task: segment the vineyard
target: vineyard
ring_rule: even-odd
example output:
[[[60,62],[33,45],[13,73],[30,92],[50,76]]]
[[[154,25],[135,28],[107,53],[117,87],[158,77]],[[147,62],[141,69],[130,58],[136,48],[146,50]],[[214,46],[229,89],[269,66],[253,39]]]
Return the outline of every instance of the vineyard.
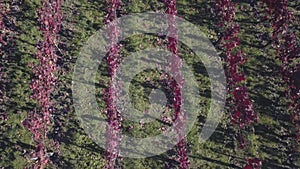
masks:
[[[0,169],[21,168],[35,169],[52,168],[75,168],[173,169],[223,168],[252,169],[300,169],[300,1],[294,0],[108,0],[0,0],[0,165]],[[204,143],[199,140],[213,102],[212,81],[210,73],[205,64],[188,45],[181,41],[181,20],[191,23],[204,34],[214,48],[224,71],[225,81],[224,109],[213,134]],[[82,92],[74,91],[79,79],[84,79],[85,75],[76,78],[76,71],[84,49],[96,46],[88,44],[97,31],[104,28],[107,45],[98,47],[106,50],[95,74],[95,82],[83,81],[83,84],[93,86],[97,106],[96,115],[78,115],[75,102],[80,99],[84,107],[92,107],[90,101],[86,99],[83,90],[91,90],[81,88]],[[129,84],[115,83],[120,69],[126,60],[139,52],[149,50],[155,56],[146,61],[150,65],[162,56],[154,54],[154,48],[166,49],[173,56],[166,66],[171,75],[158,69],[146,69],[140,72],[136,72]],[[126,155],[122,143],[127,137],[136,138],[149,138],[168,132],[172,126],[176,143],[167,151],[142,158],[133,158]],[[157,14],[166,14],[165,22],[167,26],[158,33],[133,34],[123,40],[123,26],[116,19],[131,15],[146,12]],[[149,122],[141,120],[135,121],[119,109],[121,105],[115,104],[121,99],[120,94],[128,84],[129,88],[127,95],[135,109],[154,119]],[[195,93],[185,93],[184,86],[193,83],[185,74],[186,64],[195,80],[198,99],[190,98]],[[83,122],[92,120],[96,125],[94,132],[87,132]],[[164,93],[165,102],[151,97],[158,89]],[[186,127],[190,125],[189,116],[192,113],[196,118],[189,131],[185,133]],[[104,147],[99,144],[95,138],[100,132],[101,127]],[[188,103],[196,103],[199,108],[194,112],[185,111],[194,105]],[[162,110],[150,109],[154,101],[154,105],[164,104]],[[127,70],[132,70],[142,65],[132,63]],[[97,120],[101,121],[100,116],[103,117],[106,125],[98,125]],[[140,24],[138,20],[128,23],[133,27]],[[146,147],[140,147],[136,152],[147,151]],[[152,142],[151,146],[159,146],[158,142]],[[191,37],[193,32],[183,32]],[[81,58],[82,63],[89,61]],[[122,108],[128,108],[125,102]],[[162,33],[167,32],[168,36]]]

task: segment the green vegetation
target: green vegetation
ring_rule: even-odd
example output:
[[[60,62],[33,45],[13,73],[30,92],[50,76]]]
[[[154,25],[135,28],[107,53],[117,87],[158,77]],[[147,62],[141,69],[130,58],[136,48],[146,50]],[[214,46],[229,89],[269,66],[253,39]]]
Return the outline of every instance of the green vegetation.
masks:
[[[299,152],[296,156],[298,160],[293,164],[288,160],[291,153],[287,147],[291,145],[293,132],[291,113],[287,111],[287,102],[284,98],[284,89],[279,72],[280,63],[276,60],[273,49],[270,45],[264,46],[270,39],[270,30],[265,27],[266,23],[261,23],[253,16],[249,15],[251,8],[247,3],[240,3],[245,8],[237,12],[237,21],[241,27],[241,49],[247,53],[248,59],[243,69],[247,76],[247,86],[254,102],[255,110],[259,115],[259,122],[252,128],[248,128],[244,131],[251,143],[247,149],[241,150],[237,148],[236,142],[233,138],[234,128],[230,126],[228,115],[224,116],[216,131],[207,142],[199,144],[198,139],[203,125],[210,100],[206,96],[210,94],[209,80],[201,62],[181,43],[180,48],[180,54],[188,65],[192,65],[201,95],[201,107],[196,124],[188,135],[189,153],[192,169],[203,168],[207,169],[224,168],[241,168],[246,162],[246,158],[257,157],[263,159],[263,169],[296,168],[300,166]],[[105,14],[104,3],[100,0],[64,0],[63,5],[64,20],[60,40],[57,44],[59,59],[58,64],[59,68],[57,89],[52,96],[57,105],[55,113],[59,115],[57,120],[63,124],[58,132],[61,143],[61,153],[58,158],[56,154],[50,158],[58,160],[59,168],[101,168],[104,164],[104,150],[91,140],[89,136],[83,130],[72,105],[72,93],[71,89],[73,68],[80,50],[89,37],[104,25],[103,21]],[[36,44],[40,37],[38,26],[36,9],[40,6],[40,0],[22,0],[19,11],[12,15],[16,20],[15,49],[9,55],[8,74],[11,81],[7,91],[9,99],[5,106],[10,118],[0,127],[0,168],[22,168],[32,162],[28,154],[34,148],[30,134],[20,123],[26,118],[27,112],[34,110],[36,105],[30,98],[31,93],[30,86],[32,75],[29,63],[35,61]],[[216,23],[210,13],[210,7],[207,1],[201,0],[178,0],[178,15],[195,24],[202,30],[213,43],[219,39],[216,34]],[[124,158],[121,162],[122,168],[135,169],[166,168],[166,164],[171,164],[175,169],[178,164],[175,160],[176,154],[175,148],[163,154],[145,159],[136,159]],[[142,88],[141,84],[145,83],[145,77],[157,78],[158,71],[150,71],[137,75],[132,86],[132,96],[137,102],[137,107],[144,110],[149,104],[147,98],[150,92]],[[125,57],[131,53],[146,48],[159,46],[153,36],[147,35],[131,37],[121,42],[124,46],[121,53]],[[124,14],[152,11],[163,11],[163,4],[157,0],[124,0]],[[138,123],[125,120],[124,124],[125,134],[138,137],[145,137],[158,134],[158,128],[164,125],[157,122],[153,122],[142,127]],[[101,98],[101,94],[107,85],[107,66],[104,62],[99,69],[97,89],[98,102],[100,109],[104,110],[104,102]],[[267,41],[259,42],[256,35],[262,32],[267,33]],[[291,10],[297,10],[296,5],[291,3]],[[216,47],[221,56],[221,47],[216,43]],[[298,13],[297,24],[298,28],[300,22]],[[129,126],[136,126],[132,131]],[[53,164],[48,168],[56,168]],[[5,3],[11,4],[10,0]]]

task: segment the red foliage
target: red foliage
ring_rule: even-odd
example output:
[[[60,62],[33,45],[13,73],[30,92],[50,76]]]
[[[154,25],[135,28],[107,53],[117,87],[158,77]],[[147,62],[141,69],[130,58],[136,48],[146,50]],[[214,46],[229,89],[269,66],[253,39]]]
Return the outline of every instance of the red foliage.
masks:
[[[246,126],[257,122],[258,118],[256,113],[254,112],[253,103],[250,98],[247,87],[242,83],[246,80],[245,75],[241,70],[240,72],[240,67],[246,60],[246,54],[237,48],[240,46],[240,40],[238,36],[239,32],[239,25],[234,22],[235,14],[236,10],[235,5],[231,0],[216,0],[215,6],[215,11],[220,19],[220,27],[225,29],[222,39],[222,45],[226,53],[226,73],[228,89],[230,96],[227,100],[232,111],[231,118],[231,123],[238,126],[238,131],[235,135],[238,142],[238,147],[241,149],[245,148],[248,141],[244,138],[240,130]],[[261,161],[255,160],[248,160],[248,165],[243,168],[246,169],[256,169],[261,167]]]
[[[45,168],[49,161],[49,157],[47,154],[47,135],[51,126],[51,113],[53,108],[53,104],[50,97],[51,93],[55,88],[56,76],[55,78],[57,56],[56,53],[55,44],[62,20],[61,9],[61,0],[44,0],[42,3],[42,7],[39,11],[39,17],[40,29],[42,33],[43,41],[38,42],[38,51],[36,55],[36,59],[38,60],[38,64],[34,66],[33,71],[35,78],[31,85],[33,92],[32,98],[39,104],[40,110],[28,113],[28,118],[23,121],[23,125],[32,132],[36,148],[32,154],[32,159],[38,159],[34,164],[33,168]]]
[[[242,168],[244,169],[260,169],[262,166],[262,160],[258,159],[254,158],[256,159],[248,159],[248,161],[247,165]]]
[[[170,34],[171,37],[168,37],[168,46],[169,50],[173,53],[173,58],[170,63],[171,72],[173,76],[173,78],[177,80],[170,84],[170,87],[172,87],[173,91],[174,98],[173,103],[175,114],[174,121],[178,120],[177,121],[175,125],[178,135],[179,138],[184,138],[177,144],[178,152],[178,156],[180,164],[180,168],[183,169],[189,168],[189,163],[187,147],[186,142],[186,136],[182,135],[185,127],[185,116],[183,113],[183,102],[182,98],[181,89],[184,83],[184,80],[180,70],[182,65],[182,62],[179,56],[178,49],[178,31],[176,19],[177,12],[176,5],[176,0],[165,0],[166,13],[171,15],[173,16],[168,17],[168,30]]]
[[[229,0],[216,0],[215,5],[215,9],[217,13],[220,18],[220,25],[218,26],[224,27],[228,24],[232,22],[233,22],[235,15],[236,10],[233,3]]]
[[[236,125],[242,128],[252,123],[257,122],[257,116],[254,111],[253,106],[253,102],[250,100],[247,87],[241,83],[245,80],[245,74],[239,70],[241,65],[246,61],[246,54],[239,50],[240,40],[238,36],[239,32],[239,25],[234,22],[235,13],[236,11],[234,3],[229,0],[216,0],[215,5],[216,5],[215,10],[217,15],[220,19],[220,26],[225,28],[222,44],[226,53],[226,72],[228,88],[228,93],[232,95],[228,100],[231,107],[233,113],[231,117],[231,122]]]
[[[117,88],[113,84],[113,79],[115,79],[118,63],[120,46],[118,43],[118,39],[120,35],[120,31],[117,23],[112,24],[108,25],[112,21],[117,18],[117,13],[120,9],[122,2],[121,0],[107,0],[106,5],[107,14],[105,18],[105,22],[107,25],[107,34],[109,41],[109,45],[107,48],[108,52],[107,57],[107,61],[109,66],[110,84],[108,88],[106,89],[105,94],[106,98],[105,99],[107,112],[107,116],[106,139],[106,151],[105,155],[107,163],[105,167],[110,169],[115,168],[115,163],[119,153],[119,142],[121,138],[120,136],[121,124],[122,124],[121,120],[122,120],[120,113],[117,111],[115,102],[116,98]]]
[[[0,106],[0,122],[5,121],[7,119],[7,115],[1,107],[2,107],[3,104],[4,106],[4,95],[5,89],[3,85],[3,79],[5,78],[4,65],[2,65],[3,62],[1,57],[0,70],[0,102],[1,108]],[[1,3],[0,4],[0,32],[0,55],[2,56],[4,54],[3,47],[5,44],[6,43],[3,38],[4,38],[5,31],[6,29],[3,19],[5,15],[5,10]]]
[[[257,122],[257,115],[254,113],[253,108],[253,104],[248,95],[247,88],[245,86],[234,88],[232,92],[233,96],[234,99],[233,99],[235,106],[233,109],[232,122],[233,124],[237,124],[242,128],[246,125],[251,124],[249,123]]]
[[[1,16],[0,19],[0,31],[1,29],[0,36],[1,50],[1,54],[3,53],[2,48],[2,46],[4,42],[3,37],[4,37],[4,33],[6,29],[3,19],[5,17],[6,11],[5,13],[5,8],[4,8],[2,3],[0,3],[0,11],[1,9],[0,16]]]
[[[288,86],[286,90],[286,97],[291,100],[289,108],[293,113],[292,116],[296,131],[295,142],[298,143],[300,135],[300,103],[299,99],[300,93],[299,91],[300,87],[299,79],[300,75],[300,64],[298,63],[297,65],[293,64],[294,60],[300,57],[300,48],[297,44],[295,35],[289,28],[289,27],[295,18],[294,14],[288,10],[288,0],[264,0],[263,2],[268,6],[267,10],[273,29],[273,34],[272,36],[277,55],[282,64],[281,74],[283,79]],[[297,147],[297,145],[294,146]]]

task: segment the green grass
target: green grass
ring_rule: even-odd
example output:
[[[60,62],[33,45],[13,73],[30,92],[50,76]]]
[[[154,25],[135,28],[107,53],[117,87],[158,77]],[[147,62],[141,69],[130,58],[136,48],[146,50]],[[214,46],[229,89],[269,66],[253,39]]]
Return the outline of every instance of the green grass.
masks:
[[[241,168],[248,157],[258,157],[263,159],[263,168],[266,169],[299,167],[299,156],[297,163],[293,164],[287,160],[290,152],[287,148],[291,142],[291,138],[285,135],[292,134],[291,114],[287,111],[287,102],[284,98],[282,83],[278,72],[280,64],[275,58],[274,51],[270,45],[262,48],[254,45],[259,43],[254,35],[258,32],[265,32],[270,34],[271,30],[264,27],[265,23],[256,22],[256,19],[245,12],[251,10],[248,6],[245,11],[238,11],[237,20],[241,27],[241,49],[247,54],[248,59],[242,69],[247,75],[247,85],[256,110],[260,117],[258,124],[245,129],[244,133],[251,142],[250,146],[244,150],[236,149],[236,142],[233,138],[234,128],[229,125],[228,114],[224,116],[216,131],[208,141],[202,144],[197,143],[203,125],[210,100],[204,96],[210,96],[209,81],[202,63],[184,44],[180,44],[180,54],[186,63],[191,66],[198,84],[199,91],[203,96],[199,102],[201,108],[198,113],[198,120],[188,135],[188,139],[191,164],[191,169],[202,168],[209,169],[222,168]],[[59,61],[58,82],[57,90],[53,93],[53,97],[57,104],[56,112],[63,125],[60,130],[61,147],[60,168],[101,168],[104,164],[104,149],[100,148],[84,131],[74,111],[71,88],[73,71],[80,49],[91,35],[103,26],[103,21],[105,14],[105,9],[102,1],[75,0],[66,0],[63,5],[64,17],[63,28],[60,34],[61,42],[57,44],[61,58]],[[9,56],[10,60],[8,70],[9,77],[11,81],[8,92],[9,98],[6,107],[10,117],[8,121],[1,127],[0,136],[0,168],[22,168],[31,162],[28,154],[34,147],[30,134],[20,123],[26,118],[27,112],[34,110],[36,104],[30,98],[31,93],[30,84],[32,74],[29,63],[35,61],[34,57],[36,50],[35,46],[40,37],[38,26],[36,9],[41,5],[39,0],[23,0],[19,14],[15,14],[17,21],[16,49]],[[178,15],[198,26],[213,43],[217,40],[215,22],[209,13],[208,1],[197,1],[178,0]],[[167,152],[153,157],[142,159],[136,159],[124,158],[121,162],[122,167],[131,169],[166,168],[166,164],[172,164],[174,169],[179,166],[174,159],[176,155],[176,149],[174,148]],[[143,110],[150,106],[147,98],[152,89],[142,87],[145,82],[145,77],[158,78],[159,71],[149,71],[135,76],[133,85],[131,85],[132,97],[136,102],[136,108]],[[151,47],[158,47],[155,37],[148,35],[133,36],[121,42],[124,46],[121,52],[124,58],[137,51]],[[145,137],[158,134],[158,128],[164,125],[156,121],[142,127],[136,122],[124,120],[124,134],[137,137]],[[163,11],[163,4],[155,0],[141,1],[137,0],[125,0],[123,9],[125,14],[152,11]],[[107,66],[104,62],[98,70],[97,99],[100,109],[104,110],[104,103],[101,97],[104,88],[107,87],[108,81],[106,70]],[[218,52],[221,52],[219,43],[217,46]],[[130,131],[130,126],[136,126]],[[48,168],[55,168],[51,164]]]

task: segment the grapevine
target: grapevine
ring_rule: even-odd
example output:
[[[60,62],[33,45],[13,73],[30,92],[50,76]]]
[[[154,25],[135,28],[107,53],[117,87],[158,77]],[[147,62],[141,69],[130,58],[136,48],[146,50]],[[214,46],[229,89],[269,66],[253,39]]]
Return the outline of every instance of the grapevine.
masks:
[[[119,142],[121,138],[120,136],[121,126],[121,114],[117,111],[115,101],[116,103],[116,99],[117,89],[115,85],[113,85],[113,81],[116,77],[116,73],[118,64],[120,45],[118,44],[118,40],[120,33],[119,27],[117,22],[110,23],[117,18],[117,15],[119,10],[122,4],[121,0],[108,0],[106,3],[107,14],[105,18],[105,24],[107,24],[107,34],[109,41],[107,58],[107,62],[109,67],[110,83],[108,87],[105,92],[106,97],[105,99],[107,112],[107,116],[106,137],[106,150],[105,156],[107,163],[105,167],[110,169],[115,168],[115,164],[118,157],[119,151]]]
[[[38,62],[33,68],[34,80],[32,81],[31,88],[33,92],[32,98],[37,102],[40,108],[28,113],[28,117],[23,122],[23,124],[28,130],[32,132],[32,138],[35,144],[35,151],[31,153],[31,159],[35,161],[33,168],[45,168],[50,161],[49,157],[50,155],[47,146],[47,142],[53,143],[53,140],[48,139],[49,128],[51,127],[52,123],[51,118],[51,114],[53,110],[54,105],[51,100],[51,94],[55,89],[56,77],[55,73],[57,69],[56,63],[57,59],[55,44],[62,20],[61,9],[61,0],[52,1],[44,0],[42,3],[42,7],[39,11],[39,15],[40,31],[41,31],[43,40],[38,43],[36,58]]]
[[[169,14],[168,18],[168,33],[169,31],[170,35],[168,38],[168,47],[171,52],[173,55],[172,59],[170,63],[171,71],[174,79],[177,79],[177,81],[173,81],[170,85],[173,89],[174,100],[173,103],[174,108],[175,112],[174,121],[178,119],[178,122],[175,124],[179,139],[180,138],[181,139],[177,145],[179,162],[180,162],[180,168],[183,169],[189,168],[189,163],[186,139],[186,136],[182,135],[185,127],[185,116],[183,113],[183,103],[181,90],[183,86],[184,82],[183,76],[182,75],[180,71],[182,64],[178,51],[178,32],[176,20],[177,11],[176,6],[176,0],[165,0],[166,13]]]
[[[299,124],[300,120],[300,103],[299,99],[300,93],[300,85],[299,81],[300,73],[300,64],[298,59],[300,58],[300,47],[297,43],[297,39],[296,36],[290,27],[295,18],[294,14],[288,9],[288,0],[277,0],[273,1],[267,0],[262,1],[267,5],[267,10],[268,18],[272,25],[273,31],[272,36],[273,42],[273,46],[275,46],[276,52],[278,58],[281,62],[281,72],[282,78],[288,87],[285,92],[286,98],[290,100],[289,109],[292,113],[292,120],[295,127],[295,144],[293,148],[296,152],[300,136],[300,128]]]
[[[246,141],[241,131],[246,127],[258,122],[258,115],[254,112],[253,103],[249,96],[248,90],[245,84],[246,79],[246,75],[241,70],[241,66],[246,62],[247,58],[245,53],[239,49],[240,44],[240,40],[238,36],[240,32],[239,24],[235,23],[236,9],[235,5],[232,1],[228,0],[216,0],[215,11],[220,19],[219,26],[225,30],[223,34],[222,41],[222,45],[225,51],[226,59],[226,67],[227,87],[229,95],[227,102],[231,111],[232,111],[231,118],[231,123],[236,126],[238,131],[235,136],[238,142],[238,147],[242,149],[245,148],[247,142]],[[248,160],[248,164],[243,169],[253,168],[257,169],[261,168],[262,161],[259,159],[255,160]]]
[[[0,91],[0,106],[1,104],[0,111],[0,122],[6,121],[8,117],[7,113],[5,111],[3,107],[2,109],[2,105],[4,105],[5,89],[5,69],[3,57],[1,57],[0,72],[0,78],[1,82]],[[6,27],[4,23],[3,19],[6,13],[4,12],[6,12],[4,8],[2,3],[0,3],[0,11],[1,9],[0,16],[0,32],[0,54],[1,56],[5,54],[4,53],[3,47],[6,43],[4,40],[5,33]]]
[[[225,29],[222,39],[222,45],[225,51],[226,57],[226,73],[228,89],[230,96],[228,99],[228,103],[232,112],[231,118],[231,122],[233,125],[237,125],[240,130],[251,124],[257,122],[258,118],[253,108],[253,103],[249,96],[248,90],[244,83],[246,79],[246,75],[240,70],[242,65],[246,62],[246,55],[243,51],[239,50],[240,40],[238,36],[239,32],[239,25],[236,23],[234,21],[236,10],[235,5],[233,2],[226,0],[217,0],[215,10],[217,14],[220,18],[220,22],[219,26]],[[243,142],[240,142],[240,148],[244,148]],[[242,138],[238,140],[243,140]]]

